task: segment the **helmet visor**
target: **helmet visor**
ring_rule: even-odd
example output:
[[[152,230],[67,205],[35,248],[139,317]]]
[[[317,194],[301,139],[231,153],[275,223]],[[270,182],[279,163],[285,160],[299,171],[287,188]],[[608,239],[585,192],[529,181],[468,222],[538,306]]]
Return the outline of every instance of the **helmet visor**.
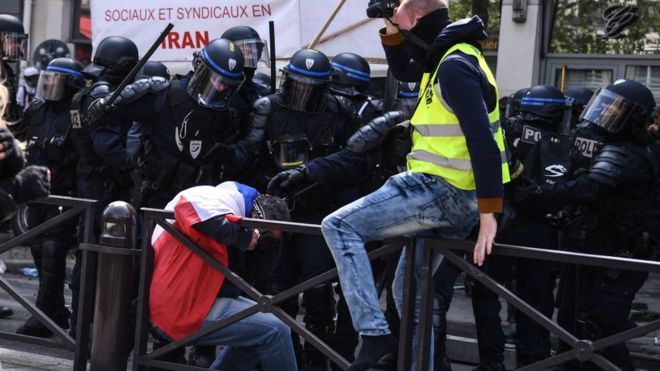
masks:
[[[311,149],[311,146],[307,138],[303,136],[296,136],[294,137],[288,136],[277,138],[271,145],[270,144],[272,157],[277,165],[280,169],[289,169],[303,164],[308,160]]]
[[[325,95],[328,90],[329,84],[329,80],[321,80],[309,77],[299,76],[285,70],[282,76],[280,87],[280,91],[284,101],[285,106],[295,111],[310,112],[318,112],[322,110],[325,104]]]
[[[205,63],[200,63],[196,69],[188,85],[187,90],[188,94],[201,105],[206,107],[220,109],[225,108],[227,99],[238,91],[245,79],[245,77],[241,72],[240,77],[232,78],[222,75],[209,68]]]
[[[67,83],[70,77],[65,73],[46,70],[42,70],[39,77],[36,94],[36,97],[46,100],[53,101],[59,101],[64,97],[66,90]]]
[[[611,133],[618,133],[624,128],[631,115],[638,105],[617,94],[607,89],[600,89],[591,99],[587,105],[580,118],[581,119],[592,123]]]
[[[268,49],[266,40],[261,39],[246,39],[235,41],[234,44],[239,47],[244,57],[244,67],[249,68],[266,67],[270,67],[270,61]]]
[[[4,32],[0,34],[0,44],[2,47],[2,59],[8,61],[17,61],[22,59],[25,55],[25,51],[28,38],[27,34],[15,33]]]

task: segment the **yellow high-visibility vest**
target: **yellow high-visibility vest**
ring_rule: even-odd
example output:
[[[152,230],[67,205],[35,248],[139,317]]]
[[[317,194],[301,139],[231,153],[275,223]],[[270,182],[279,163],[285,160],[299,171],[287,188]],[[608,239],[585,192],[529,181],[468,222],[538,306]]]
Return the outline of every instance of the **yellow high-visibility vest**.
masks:
[[[422,76],[419,104],[411,119],[411,123],[413,127],[412,140],[412,150],[407,157],[407,166],[410,171],[430,174],[442,177],[455,187],[465,190],[472,190],[476,188],[475,180],[466,140],[458,120],[441,96],[439,84],[434,84],[440,66],[448,55],[456,51],[475,57],[478,61],[481,69],[486,75],[489,83],[497,90],[496,81],[481,52],[472,45],[465,43],[460,43],[453,46],[445,53],[433,75],[426,73]],[[499,103],[488,115],[493,135],[501,154],[502,182],[506,183],[510,181],[509,171],[506,157],[504,141],[499,119]]]

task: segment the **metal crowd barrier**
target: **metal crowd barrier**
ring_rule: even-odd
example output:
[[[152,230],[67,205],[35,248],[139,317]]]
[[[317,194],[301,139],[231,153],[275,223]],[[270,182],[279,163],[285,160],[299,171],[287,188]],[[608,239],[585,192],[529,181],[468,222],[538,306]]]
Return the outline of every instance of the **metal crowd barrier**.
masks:
[[[81,371],[86,370],[86,362],[89,352],[87,346],[80,346],[88,343],[89,320],[79,312],[77,340],[75,340],[63,329],[56,324],[35,305],[17,291],[4,277],[0,275],[0,287],[12,297],[34,317],[38,320],[54,334],[55,339],[48,339],[12,333],[0,332],[0,338],[67,350],[75,353],[74,362],[74,371]],[[93,239],[94,206],[97,201],[91,200],[59,196],[51,196],[43,200],[39,200],[33,203],[67,207],[71,207],[59,215],[42,223],[23,234],[16,236],[0,245],[0,254],[29,241],[44,232],[80,215],[84,215],[84,228],[79,232],[83,234],[83,241],[90,243]]]
[[[132,370],[145,370],[149,367],[173,370],[203,370],[202,368],[167,362],[157,359],[178,348],[192,345],[203,336],[258,312],[268,312],[273,314],[342,369],[346,369],[349,363],[329,346],[280,308],[278,304],[320,284],[336,279],[338,270],[333,269],[275,295],[264,295],[227,267],[217,261],[168,222],[175,217],[171,211],[143,208],[142,250],[134,249],[131,241],[136,222],[135,213],[108,219],[104,212],[104,229],[111,232],[101,235],[101,243],[93,243],[94,201],[53,196],[46,200],[47,204],[70,206],[69,210],[22,235],[0,245],[0,253],[8,250],[80,213],[85,213],[84,242],[79,245],[83,255],[76,342],[19,293],[0,275],[0,286],[8,292],[52,331],[59,338],[55,341],[8,333],[0,333],[1,338],[67,349],[75,352],[74,371],[86,370],[89,353],[89,331],[96,299],[96,311],[114,323],[100,324],[105,329],[119,328],[127,318],[126,307],[130,302],[131,290],[117,290],[117,281],[109,277],[126,274],[131,259],[140,257],[140,273],[132,366]],[[403,297],[404,309],[401,321],[397,371],[410,370],[414,314],[415,284],[412,271],[417,268],[421,277],[422,300],[419,318],[417,365],[416,371],[427,370],[430,361],[428,349],[431,341],[433,284],[431,268],[432,252],[440,252],[452,263],[570,346],[573,350],[554,355],[542,361],[520,368],[520,370],[540,370],[572,360],[591,361],[605,370],[620,370],[596,351],[660,329],[660,319],[595,341],[578,338],[545,316],[472,264],[463,259],[462,254],[472,252],[474,242],[431,238],[424,238],[422,264],[416,267],[414,263],[415,238],[403,237],[392,240],[368,254],[370,261],[407,247]],[[238,287],[257,304],[194,333],[151,352],[147,352],[149,333],[149,289],[154,260],[151,235],[156,224],[160,226]],[[493,254],[517,258],[540,259],[544,261],[660,273],[660,262],[497,244],[493,249]],[[116,331],[114,339],[95,327],[92,349],[103,349],[92,353],[91,370],[117,369],[128,357],[128,349],[117,338],[126,339],[125,334]],[[264,229],[278,229],[290,233],[321,234],[320,226],[316,225],[245,218],[240,222],[241,226]],[[105,259],[97,277],[98,258]],[[115,365],[108,366],[106,359],[119,359]],[[113,294],[117,300],[117,305],[112,304]],[[101,354],[95,360],[95,353]]]

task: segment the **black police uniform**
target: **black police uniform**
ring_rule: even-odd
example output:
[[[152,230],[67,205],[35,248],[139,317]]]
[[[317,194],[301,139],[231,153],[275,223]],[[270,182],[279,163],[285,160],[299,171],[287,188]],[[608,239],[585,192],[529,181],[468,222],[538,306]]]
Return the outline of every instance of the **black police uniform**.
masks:
[[[285,71],[280,92],[259,99],[255,104],[255,110],[252,116],[253,126],[265,127],[265,143],[257,175],[253,184],[265,191],[269,179],[283,169],[303,165],[307,160],[327,155],[338,151],[357,127],[353,114],[337,101],[336,97],[326,93],[330,77],[330,65],[326,56],[316,50],[304,49],[295,53]],[[272,278],[271,293],[278,293],[297,283],[315,276],[333,267],[334,263],[322,237],[296,234],[285,245]],[[300,194],[288,196],[293,207],[292,219],[299,222],[319,223],[324,216],[358,195],[353,190],[318,185]],[[325,340],[333,330],[334,302],[331,285],[324,285],[307,291],[304,295],[303,304],[306,309],[304,321],[309,329]],[[307,354],[314,359],[307,360],[313,363],[324,362],[324,357],[308,348]],[[294,316],[298,310],[297,301],[293,300],[288,303],[287,311]],[[312,97],[308,100],[300,98],[305,96]]]
[[[57,102],[35,99],[26,113],[24,120],[26,127],[28,146],[28,163],[48,167],[51,173],[51,193],[63,196],[75,196],[76,184],[76,166],[77,156],[70,137],[70,99]],[[64,285],[67,250],[76,245],[76,221],[72,219],[59,225],[55,228],[47,231],[31,241],[31,249],[36,268],[39,272],[39,289],[35,305],[56,323],[66,329],[69,325],[69,313],[64,304]],[[60,214],[61,210],[56,206],[37,204],[30,204],[28,210],[28,227],[32,228]],[[40,336],[49,336],[51,332],[35,320],[30,320],[18,331],[25,334]]]
[[[643,134],[639,135],[645,128],[655,103],[651,92],[641,84],[628,80],[620,80],[600,91],[592,104],[586,108],[583,118],[600,128],[604,133],[603,147],[597,150],[585,172],[574,166],[568,180],[540,187],[527,194],[528,202],[546,205],[571,206],[572,218],[564,231],[570,248],[575,251],[643,259],[652,257],[648,241],[649,221],[652,214],[657,190],[657,180]],[[582,267],[578,279],[571,269],[563,278],[558,322],[581,339],[596,340],[635,326],[628,321],[632,300],[647,278],[648,273],[593,267]],[[602,350],[602,354],[617,366],[625,370],[633,370],[625,344],[618,344]],[[561,343],[559,351],[566,350],[566,345]],[[576,298],[576,287],[580,296]]]
[[[87,118],[90,105],[97,99],[107,96],[138,61],[138,50],[133,42],[123,37],[111,36],[102,40],[97,47],[92,63],[83,69],[83,73],[92,80],[91,84],[74,95],[71,105],[70,117],[71,121],[71,137],[78,158],[77,169],[77,187],[76,192],[78,197],[97,200],[94,222],[94,237],[100,233],[100,221],[103,210],[108,203],[117,200],[128,200],[131,181],[127,174],[135,165],[135,153],[137,148],[127,148],[127,137],[133,122],[130,118],[124,117],[109,124],[90,123]],[[77,306],[81,261],[80,253],[77,253],[71,285],[72,293],[72,332],[74,332],[77,318]]]

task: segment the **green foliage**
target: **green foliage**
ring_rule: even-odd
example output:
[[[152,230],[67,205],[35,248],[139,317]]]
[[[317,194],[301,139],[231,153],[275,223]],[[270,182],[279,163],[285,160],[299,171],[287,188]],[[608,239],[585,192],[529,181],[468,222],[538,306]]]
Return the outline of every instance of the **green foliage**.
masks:
[[[645,50],[645,45],[652,45],[658,42],[652,38],[657,36],[660,26],[660,6],[658,2],[643,0],[631,1],[559,0],[554,22],[550,47],[551,52],[558,53],[616,54],[660,54],[660,50]],[[639,19],[627,28],[619,38],[603,38],[603,20],[601,14],[606,7],[617,4],[635,5],[639,7],[638,13]]]
[[[486,22],[486,31],[488,35],[488,39],[482,42],[482,47],[486,50],[491,50],[496,51],[498,43],[501,14],[501,1],[497,0],[449,0],[449,13],[452,20],[456,21],[464,18],[471,17],[476,13],[472,10],[475,9],[485,8],[488,13],[480,15],[483,21]]]

